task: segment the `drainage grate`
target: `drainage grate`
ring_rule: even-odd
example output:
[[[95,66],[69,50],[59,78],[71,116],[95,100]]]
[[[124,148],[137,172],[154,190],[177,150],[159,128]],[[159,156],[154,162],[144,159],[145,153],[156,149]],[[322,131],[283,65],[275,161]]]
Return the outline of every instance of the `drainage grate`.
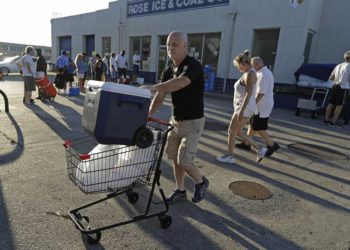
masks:
[[[308,157],[326,160],[345,160],[349,158],[343,153],[323,146],[305,143],[295,143],[293,144],[288,145],[288,149],[301,155]]]
[[[271,198],[273,194],[265,187],[257,183],[246,181],[235,181],[237,182],[232,182],[229,186],[229,188],[233,193],[246,198],[256,200],[265,200]]]
[[[204,128],[205,130],[216,131],[227,131],[228,129],[228,125],[226,124],[210,121],[206,121],[205,124]]]

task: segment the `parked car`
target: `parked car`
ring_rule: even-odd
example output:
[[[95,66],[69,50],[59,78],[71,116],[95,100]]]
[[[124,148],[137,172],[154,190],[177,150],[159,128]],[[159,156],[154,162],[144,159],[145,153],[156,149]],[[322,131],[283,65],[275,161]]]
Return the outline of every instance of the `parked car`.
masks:
[[[4,60],[0,62],[0,72],[5,76],[6,76],[10,73],[19,73],[20,71],[16,64],[16,63],[21,57],[19,54],[18,56],[8,57],[4,59]]]

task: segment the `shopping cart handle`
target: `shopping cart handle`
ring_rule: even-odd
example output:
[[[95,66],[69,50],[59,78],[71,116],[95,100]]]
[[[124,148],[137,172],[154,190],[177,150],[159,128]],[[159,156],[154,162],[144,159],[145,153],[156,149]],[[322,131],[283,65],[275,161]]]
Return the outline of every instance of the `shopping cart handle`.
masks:
[[[66,149],[67,148],[71,146],[73,144],[71,140],[68,140],[64,142],[63,145]]]
[[[167,126],[171,126],[171,124],[167,121],[166,121],[152,117],[148,117],[148,121],[153,122],[155,122],[159,124]]]

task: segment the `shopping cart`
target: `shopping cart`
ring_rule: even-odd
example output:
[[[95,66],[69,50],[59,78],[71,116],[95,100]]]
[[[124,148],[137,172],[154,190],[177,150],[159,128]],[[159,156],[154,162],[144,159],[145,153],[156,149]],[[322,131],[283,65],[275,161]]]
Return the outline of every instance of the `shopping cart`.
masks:
[[[311,118],[316,120],[318,116],[324,108],[326,101],[328,96],[329,90],[328,88],[314,88],[310,99],[299,98],[298,100],[297,107],[295,111],[295,116],[300,116],[300,115],[302,111],[311,112]],[[322,100],[317,101],[316,99],[316,95],[323,96]]]
[[[168,133],[173,127],[169,123],[154,118],[150,118],[146,126],[151,129],[154,135],[154,140],[151,146],[145,149],[139,148],[136,146],[124,146],[118,145],[108,146],[98,145],[94,138],[87,136],[81,137],[77,139],[69,140],[64,143],[66,153],[67,169],[68,176],[72,182],[80,188],[86,194],[102,192],[109,192],[106,197],[69,211],[69,215],[78,230],[82,233],[87,235],[87,242],[90,244],[97,244],[101,238],[101,231],[113,228],[157,216],[159,217],[161,227],[165,229],[171,225],[172,221],[172,217],[166,214],[169,207],[162,189],[160,185],[160,177],[161,173],[160,166],[163,153]],[[134,203],[138,202],[139,194],[133,190],[145,186],[150,186],[149,198],[145,207],[145,211],[138,215],[117,223],[95,228],[91,225],[89,217],[81,214],[81,210],[88,208],[122,194],[126,194],[129,202]],[[150,212],[151,205],[154,192],[157,185],[164,207],[162,211]]]
[[[40,78],[36,79],[37,84],[39,88],[39,95],[41,100],[44,101],[45,99],[49,99],[52,103],[53,102],[55,97],[56,97],[57,92],[55,87],[54,87],[52,82],[49,79],[47,75],[44,75]]]

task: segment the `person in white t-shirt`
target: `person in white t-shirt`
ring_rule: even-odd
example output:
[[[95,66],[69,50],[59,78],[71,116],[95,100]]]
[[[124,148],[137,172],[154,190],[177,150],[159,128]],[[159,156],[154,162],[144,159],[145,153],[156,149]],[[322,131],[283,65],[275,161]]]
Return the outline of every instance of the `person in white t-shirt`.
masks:
[[[117,82],[117,72],[118,70],[116,54],[117,53],[113,52],[111,53],[110,64],[111,79],[113,82]]]
[[[125,50],[122,50],[120,54],[117,57],[118,74],[118,78],[122,78],[122,77],[126,78],[127,74],[127,69],[128,65],[127,64],[127,60],[125,56],[126,53]]]
[[[334,69],[330,76],[330,80],[334,81],[334,84],[331,90],[330,95],[330,99],[329,104],[327,107],[325,117],[324,124],[328,125],[332,127],[341,127],[341,124],[337,123],[337,120],[341,112],[347,96],[350,86],[350,51],[346,51],[344,55],[345,62],[337,65]],[[335,106],[335,108],[333,116],[332,121],[329,120],[331,112]]]
[[[256,98],[257,109],[258,113],[254,115],[250,120],[250,124],[247,133],[250,138],[257,132],[263,139],[267,145],[268,150],[265,155],[266,157],[271,155],[281,147],[278,144],[272,141],[271,137],[267,133],[269,117],[271,113],[274,106],[273,90],[274,88],[274,78],[272,73],[264,64],[263,60],[259,57],[253,57],[251,60],[251,64],[255,69],[257,73],[257,85]],[[250,150],[250,145],[243,142],[235,145],[238,147],[244,149]]]
[[[140,64],[141,60],[139,53],[139,51],[135,51],[134,55],[133,56],[133,83],[136,83],[140,68]]]
[[[22,71],[23,78],[24,82],[24,103],[26,106],[30,106],[35,102],[30,101],[32,100],[32,91],[35,91],[35,85],[36,87],[35,80],[36,68],[36,64],[34,61],[34,48],[31,46],[27,46],[25,49],[25,54],[17,61],[17,65]]]

